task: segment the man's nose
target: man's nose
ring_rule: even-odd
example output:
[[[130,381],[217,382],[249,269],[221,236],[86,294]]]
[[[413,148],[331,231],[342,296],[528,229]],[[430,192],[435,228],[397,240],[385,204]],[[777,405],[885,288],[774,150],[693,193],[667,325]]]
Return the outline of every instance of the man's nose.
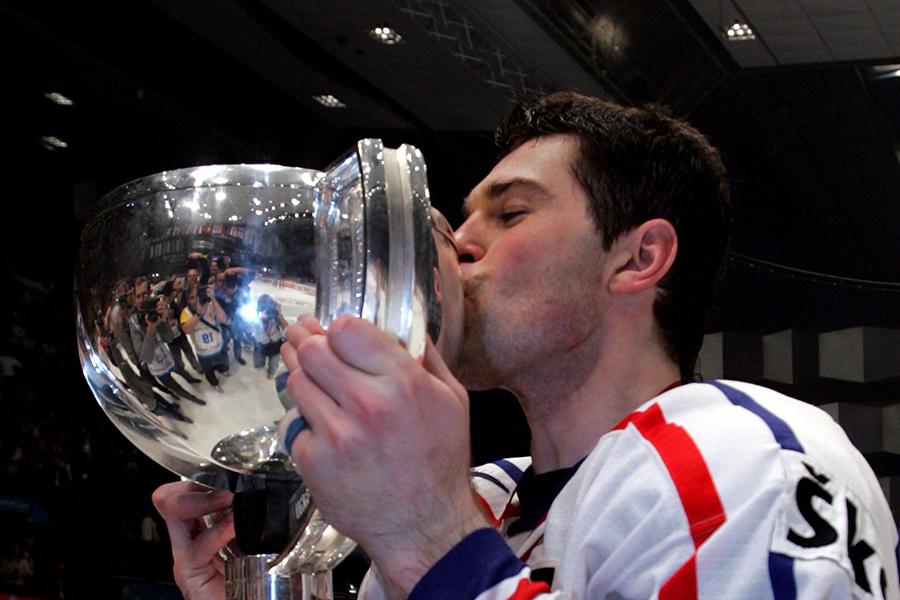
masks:
[[[455,232],[455,237],[459,251],[459,263],[473,263],[481,260],[484,256],[485,252],[485,248],[478,235],[479,227],[477,221],[470,216]]]

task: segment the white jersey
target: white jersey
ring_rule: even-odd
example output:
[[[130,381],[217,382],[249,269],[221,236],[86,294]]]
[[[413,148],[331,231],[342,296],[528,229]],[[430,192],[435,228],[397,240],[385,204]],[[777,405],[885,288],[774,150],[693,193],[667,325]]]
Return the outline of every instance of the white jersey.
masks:
[[[203,357],[214,355],[223,349],[224,341],[221,331],[222,325],[218,322],[212,302],[205,303],[205,308],[201,315],[202,319],[194,327],[190,335],[198,356]],[[185,307],[182,312],[181,319],[182,324],[188,322],[195,313],[189,307]]]
[[[650,400],[602,438],[588,457],[567,472],[557,472],[543,497],[523,508],[518,489],[522,462],[503,461],[475,469],[473,483],[498,528],[473,532],[433,566],[413,590],[410,599],[494,600],[636,598],[771,599],[775,600],[821,598],[899,599],[897,563],[897,529],[881,489],[869,466],[836,423],[823,411],[765,388],[739,382],[717,381],[680,386]],[[383,597],[376,577],[369,576],[364,587],[366,600]]]
[[[176,365],[172,354],[168,346],[157,332],[153,332],[152,336],[155,341],[152,360],[147,362],[148,369],[153,376],[162,376],[172,371]]]

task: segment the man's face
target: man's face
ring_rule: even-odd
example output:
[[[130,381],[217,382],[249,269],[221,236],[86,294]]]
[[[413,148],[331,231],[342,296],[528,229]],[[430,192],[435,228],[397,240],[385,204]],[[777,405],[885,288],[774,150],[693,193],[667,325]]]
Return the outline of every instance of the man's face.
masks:
[[[516,389],[516,381],[531,374],[545,372],[555,364],[565,365],[588,338],[600,334],[605,297],[602,274],[606,255],[589,209],[587,194],[573,175],[571,166],[577,151],[577,141],[572,136],[556,135],[530,140],[505,157],[470,193],[465,206],[468,217],[456,234],[462,258],[461,270],[465,295],[465,331],[463,347],[456,374],[471,390],[499,386]]]
[[[463,330],[464,307],[457,248],[452,229],[444,216],[432,207],[431,212],[434,231],[435,245],[438,255],[438,273],[436,273],[436,290],[441,306],[441,331],[435,345],[446,363],[452,368],[456,361],[460,348]]]
[[[149,297],[149,284],[146,282],[138,282],[134,288],[134,293],[132,297],[133,301],[133,306],[136,308],[140,308],[145,300]]]
[[[199,279],[199,271],[195,269],[188,269],[186,276],[186,280],[188,284],[196,284]]]

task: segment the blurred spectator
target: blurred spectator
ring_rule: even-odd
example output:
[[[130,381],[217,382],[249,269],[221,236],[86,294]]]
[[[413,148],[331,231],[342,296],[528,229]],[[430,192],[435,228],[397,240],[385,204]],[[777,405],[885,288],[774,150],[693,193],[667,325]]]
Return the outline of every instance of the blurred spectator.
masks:
[[[187,290],[187,304],[180,315],[180,322],[184,331],[189,334],[196,350],[203,373],[207,380],[215,389],[222,391],[216,372],[228,376],[230,366],[224,343],[222,328],[228,321],[228,317],[216,299],[213,287],[192,285]]]
[[[143,544],[143,516],[153,511],[149,492],[172,476],[133,449],[96,405],[84,381],[76,351],[71,302],[71,284],[49,284],[47,269],[63,265],[60,281],[71,279],[59,254],[42,266],[33,256],[25,256],[18,265],[7,255],[0,263],[0,274],[8,284],[0,298],[0,502],[0,597],[7,593],[40,598],[116,597],[93,588],[102,576],[111,582],[139,576],[156,581],[171,581],[171,570],[164,544]],[[176,419],[183,416],[139,375],[125,348],[133,351],[127,320],[135,305],[130,301],[134,290],[123,280],[116,285],[114,294],[97,302],[110,308],[91,319],[90,331],[101,343],[107,364],[120,370],[128,387],[154,412]],[[101,524],[129,520],[134,522],[133,547],[119,529]],[[134,473],[124,490],[121,484],[130,462]]]
[[[183,308],[181,304],[181,289],[182,281],[180,278],[165,283],[162,288],[162,296],[167,309],[168,324],[174,336],[169,345],[173,358],[180,369],[184,370],[184,358],[188,361],[194,370],[198,373],[202,372],[199,362],[179,322],[179,317]]]
[[[18,543],[13,543],[10,547],[9,551],[0,562],[0,580],[7,584],[21,588],[26,584],[26,580],[30,578],[34,575],[34,566],[30,556],[26,554]]]
[[[206,404],[206,402],[182,387],[173,377],[172,373],[177,373],[191,383],[200,383],[199,379],[193,377],[184,370],[183,363],[179,366],[174,359],[168,344],[174,337],[169,321],[168,309],[162,300],[148,299],[138,315],[140,328],[132,331],[134,346],[139,349],[139,357],[149,372],[177,395],[196,404]]]
[[[254,364],[255,368],[262,368],[265,364],[268,379],[272,379],[279,365],[280,348],[284,341],[284,332],[288,325],[280,310],[278,303],[268,294],[262,294],[257,301],[257,309],[260,319],[256,326],[254,334],[256,341],[254,352]]]
[[[217,285],[215,294],[219,303],[228,317],[228,324],[223,329],[226,347],[231,340],[233,354],[236,361],[243,366],[246,362],[242,356],[242,345],[245,335],[246,325],[239,311],[240,307],[249,302],[249,293],[244,284],[245,269],[234,268],[218,273],[222,280],[221,286]]]
[[[4,353],[0,355],[0,376],[6,378],[15,376],[22,368],[22,363],[16,358],[10,354]]]

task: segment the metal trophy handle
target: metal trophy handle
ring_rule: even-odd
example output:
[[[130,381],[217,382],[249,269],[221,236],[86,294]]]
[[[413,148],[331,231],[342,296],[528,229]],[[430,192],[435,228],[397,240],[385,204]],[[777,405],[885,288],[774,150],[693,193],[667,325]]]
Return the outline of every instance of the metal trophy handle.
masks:
[[[367,139],[325,171],[267,165],[215,165],[162,172],[118,187],[102,199],[96,217],[85,227],[76,272],[76,312],[78,346],[84,374],[99,405],[124,436],[150,458],[186,479],[235,493],[234,515],[237,538],[229,547],[225,561],[229,600],[332,598],[331,571],[356,545],[322,520],[310,495],[278,441],[277,422],[294,403],[285,393],[287,373],[278,356],[285,325],[303,314],[314,314],[326,328],[339,315],[361,316],[396,335],[415,356],[423,353],[427,330],[439,327],[440,311],[434,296],[434,252],[425,165],[421,152],[410,146],[386,149],[380,140]]]

